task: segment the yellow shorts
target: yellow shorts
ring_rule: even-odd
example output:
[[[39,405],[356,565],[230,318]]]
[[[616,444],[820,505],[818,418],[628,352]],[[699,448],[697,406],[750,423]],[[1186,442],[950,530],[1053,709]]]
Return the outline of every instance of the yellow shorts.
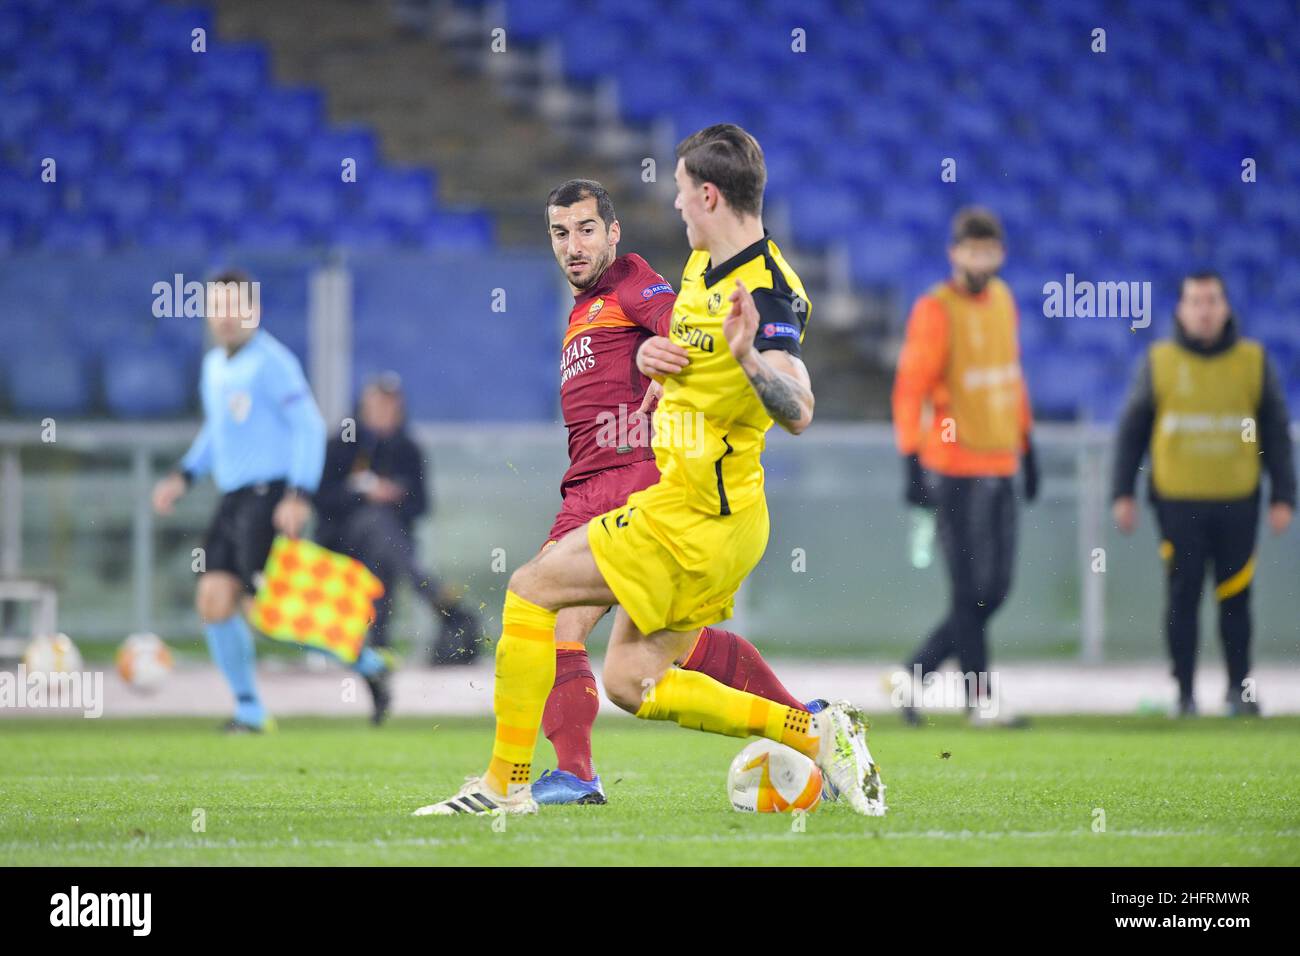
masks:
[[[689,631],[724,620],[733,614],[735,592],[764,554],[769,534],[769,518],[765,499],[730,515],[709,514],[686,506],[682,489],[660,482],[631,495],[623,506],[593,518],[587,525],[588,541],[601,574],[637,628],[646,635],[663,629]]]

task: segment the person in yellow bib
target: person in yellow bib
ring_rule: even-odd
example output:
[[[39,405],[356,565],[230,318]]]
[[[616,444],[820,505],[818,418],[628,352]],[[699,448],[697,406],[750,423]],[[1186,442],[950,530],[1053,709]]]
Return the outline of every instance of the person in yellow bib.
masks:
[[[596,516],[518,569],[510,578],[497,650],[494,694],[495,742],[487,769],[449,798],[415,811],[418,816],[537,812],[530,790],[531,762],[544,706],[554,681],[556,612],[566,607],[619,605],[601,675],[608,698],[640,719],[675,721],[685,728],[738,737],[762,736],[795,748],[817,762],[840,800],[862,815],[884,814],[883,785],[867,748],[865,717],[843,701],[813,713],[726,686],[706,674],[673,666],[690,652],[702,628],[731,616],[735,593],[764,553],[770,529],[761,461],[766,432],[774,422],[797,435],[810,425],[815,401],[800,349],[810,312],[803,285],[763,227],[761,215],[766,173],[762,150],[752,136],[736,125],[707,126],[677,145],[676,201],[692,248],[666,334],[649,337],[637,351],[637,367],[663,388],[653,416],[652,445],[660,474],[658,482],[630,495],[624,505]]]
[[[1037,495],[1038,470],[1031,440],[1032,414],[1020,362],[1018,309],[1010,289],[997,275],[1005,259],[1004,231],[996,214],[982,207],[965,207],[953,217],[948,252],[952,275],[919,297],[912,308],[898,362],[891,402],[897,448],[904,461],[904,496],[917,518],[936,529],[950,583],[948,612],[906,663],[901,714],[910,725],[920,723],[918,700],[929,677],[954,655],[964,676],[968,717],[975,726],[1024,723],[999,712],[990,674],[986,632],[989,622],[1010,593],[1016,552],[1017,507],[1013,476],[1023,472],[1025,499],[1032,501]]]
[[[1150,493],[1161,535],[1160,551],[1167,570],[1166,635],[1179,695],[1178,714],[1190,717],[1196,713],[1193,682],[1198,640],[1198,611],[1208,563],[1213,566],[1220,631],[1228,674],[1227,703],[1231,715],[1259,715],[1259,702],[1249,678],[1251,629],[1250,592],[1254,575],[1261,472],[1267,470],[1270,481],[1269,525],[1275,534],[1284,532],[1292,520],[1296,499],[1296,481],[1286,402],[1277,372],[1260,343],[1241,336],[1221,277],[1212,272],[1196,272],[1182,279],[1173,336],[1151,346],[1133,384],[1117,433],[1112,485],[1113,515],[1118,528],[1127,535],[1137,526],[1135,482],[1142,461],[1150,452]]]

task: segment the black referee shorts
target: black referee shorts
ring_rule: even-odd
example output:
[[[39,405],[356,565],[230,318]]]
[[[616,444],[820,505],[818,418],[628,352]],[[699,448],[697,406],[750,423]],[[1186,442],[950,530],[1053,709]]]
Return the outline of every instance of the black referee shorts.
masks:
[[[255,579],[263,570],[276,533],[272,521],[273,512],[284,492],[287,483],[283,480],[246,486],[223,495],[204,542],[206,572],[221,571],[236,575],[249,593],[256,593]]]

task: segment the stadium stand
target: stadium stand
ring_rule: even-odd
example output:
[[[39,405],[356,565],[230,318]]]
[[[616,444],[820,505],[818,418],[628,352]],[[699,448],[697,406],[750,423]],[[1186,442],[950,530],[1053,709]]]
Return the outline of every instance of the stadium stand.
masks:
[[[514,45],[531,46],[572,97],[597,96],[614,105],[614,121],[667,143],[709,122],[740,121],[764,142],[770,168],[769,203],[803,258],[844,266],[843,279],[858,294],[886,304],[887,326],[860,339],[885,354],[914,296],[943,274],[943,227],[957,204],[976,200],[999,210],[1008,225],[1011,257],[1006,272],[1023,308],[1028,376],[1043,414],[1106,421],[1117,407],[1112,389],[1083,388],[1081,370],[1121,383],[1145,337],[1115,335],[1115,326],[1055,323],[1037,316],[1043,283],[1065,277],[1152,282],[1157,330],[1168,327],[1175,278],[1193,264],[1221,268],[1246,329],[1272,347],[1288,380],[1300,379],[1300,282],[1276,268],[1300,241],[1300,64],[1285,51],[1300,48],[1300,28],[1286,0],[1263,0],[1246,5],[980,2],[969,6],[936,0],[870,5],[839,0],[670,2],[635,7],[612,0],[584,0],[580,17],[572,0],[449,0],[438,9],[506,25]],[[502,248],[489,196],[478,205],[440,203],[437,170],[388,163],[381,137],[368,123],[330,123],[322,89],[275,82],[267,45],[218,38],[213,9],[140,0],[10,0],[0,10],[0,255],[99,258],[155,249],[217,261],[240,249],[271,255],[349,253],[361,264],[390,249],[457,257]],[[141,361],[104,376],[111,335],[74,333],[69,307],[47,283],[31,285],[25,303],[61,347],[42,357],[70,412],[124,415],[178,414],[194,403],[165,389],[147,400],[133,383],[168,354],[193,367],[198,337],[159,335]],[[431,416],[554,417],[530,369],[550,366],[516,345],[518,363],[502,403],[447,402],[409,376],[416,407]],[[409,355],[428,325],[407,299],[381,320],[362,293],[370,279],[356,281],[358,369]],[[23,384],[38,366],[11,349],[3,389],[12,412],[25,408]],[[742,22],[743,62],[716,56],[716,42]],[[483,309],[458,298],[450,271],[438,293],[460,309]],[[340,156],[356,159],[358,182],[340,183]],[[39,181],[44,158],[58,158],[58,183]],[[1106,53],[1088,50],[1097,26],[1109,29]],[[396,274],[394,296],[427,294]],[[207,30],[207,53],[190,53],[195,28]],[[957,182],[940,181],[939,163],[956,159]],[[556,305],[553,276],[539,276],[550,308]],[[1258,181],[1242,182],[1242,160],[1254,159]],[[302,354],[306,332],[296,327],[286,337]],[[942,16],[943,34],[917,27]],[[17,331],[14,349],[35,339]],[[800,30],[807,52],[793,51]]]

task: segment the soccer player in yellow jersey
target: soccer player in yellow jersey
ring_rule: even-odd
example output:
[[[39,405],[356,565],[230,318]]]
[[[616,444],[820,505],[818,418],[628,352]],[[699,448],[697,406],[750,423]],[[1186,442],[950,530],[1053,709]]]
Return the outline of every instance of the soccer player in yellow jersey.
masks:
[[[692,247],[667,335],[648,338],[637,354],[638,367],[663,385],[654,417],[653,444],[661,480],[629,497],[625,505],[596,517],[517,570],[510,579],[496,659],[494,750],[486,771],[444,801],[416,810],[417,815],[536,812],[529,786],[536,736],[555,674],[555,616],[562,607],[619,604],[602,675],[607,695],[615,704],[643,719],[672,720],[687,728],[740,737],[763,736],[793,747],[815,760],[841,799],[863,815],[884,814],[883,785],[867,748],[865,718],[842,700],[813,715],[724,685],[704,674],[674,667],[690,650],[701,629],[732,615],[735,592],[763,555],[770,529],[760,456],[773,421],[797,435],[812,422],[814,401],[809,375],[799,355],[810,306],[800,281],[762,226],[761,211],[766,174],[762,151],[751,135],[735,125],[706,127],[677,146],[677,202]]]

